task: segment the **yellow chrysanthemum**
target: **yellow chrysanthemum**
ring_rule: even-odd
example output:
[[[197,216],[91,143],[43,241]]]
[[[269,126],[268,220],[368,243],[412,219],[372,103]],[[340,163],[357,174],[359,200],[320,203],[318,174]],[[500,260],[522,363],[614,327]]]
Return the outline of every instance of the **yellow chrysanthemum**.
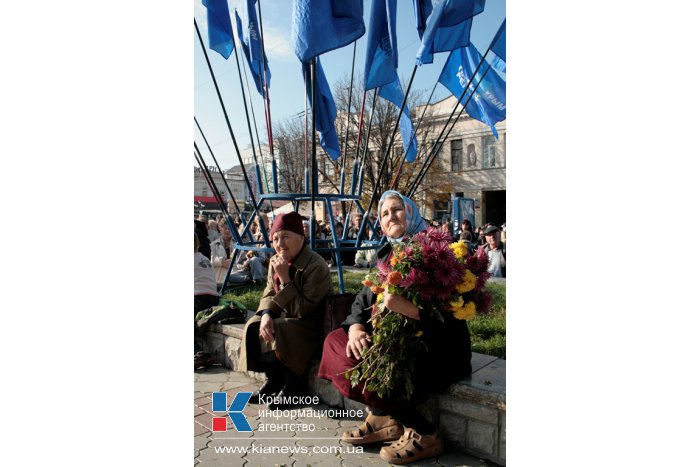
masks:
[[[383,300],[383,293],[379,293],[377,297],[377,303],[381,303]]]
[[[463,299],[460,295],[457,300],[450,303],[450,307],[451,311],[456,312],[458,312],[463,307],[464,303]]]
[[[466,320],[470,320],[474,318],[476,314],[476,306],[474,302],[470,301],[464,307],[465,311],[466,309],[467,316]]]
[[[461,320],[465,320],[465,321],[473,319],[476,313],[476,307],[474,303],[470,301],[458,310],[456,310],[454,314],[455,318]]]
[[[461,294],[461,293],[465,293],[470,291],[475,288],[477,278],[471,271],[467,269],[463,277],[463,281],[457,287],[457,292]]]
[[[463,242],[460,241],[450,244],[450,248],[451,248],[454,254],[457,259],[460,259],[466,256],[468,251],[467,248],[466,244]]]
[[[465,308],[461,308],[454,313],[455,318],[459,319],[460,320],[467,320],[467,312]]]
[[[390,261],[390,263],[392,267],[396,265],[398,263],[399,259],[395,257],[392,257]]]

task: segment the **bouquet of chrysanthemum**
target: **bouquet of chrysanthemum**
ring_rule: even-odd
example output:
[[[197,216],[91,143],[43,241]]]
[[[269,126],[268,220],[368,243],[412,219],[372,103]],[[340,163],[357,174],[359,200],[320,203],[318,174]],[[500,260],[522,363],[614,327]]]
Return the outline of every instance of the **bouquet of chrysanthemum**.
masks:
[[[370,321],[373,327],[372,344],[363,354],[362,361],[345,373],[354,387],[364,381],[364,390],[376,392],[379,397],[389,396],[410,398],[413,391],[412,377],[416,359],[426,348],[420,337],[423,333],[421,321],[408,318],[385,307],[382,292],[401,295],[411,301],[423,314],[443,321],[441,313],[450,312],[451,302],[455,299],[457,287],[463,282],[468,261],[460,261],[450,246],[451,238],[447,233],[431,228],[414,236],[409,241],[392,244],[392,255],[386,260],[379,261],[377,265],[378,271],[367,276],[363,283],[378,295]]]
[[[492,297],[490,293],[483,289],[490,274],[488,270],[488,256],[479,248],[469,256],[467,247],[465,243],[459,241],[449,245],[456,258],[465,268],[461,282],[456,287],[456,294],[450,302],[449,308],[457,319],[470,320],[478,313],[486,313],[490,306]]]

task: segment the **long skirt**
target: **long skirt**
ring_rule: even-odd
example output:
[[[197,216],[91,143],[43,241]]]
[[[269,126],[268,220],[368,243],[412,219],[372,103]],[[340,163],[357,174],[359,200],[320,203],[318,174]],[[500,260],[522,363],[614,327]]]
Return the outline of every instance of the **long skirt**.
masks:
[[[453,326],[445,326],[441,330],[443,334],[434,334],[435,338],[427,341],[428,351],[417,359],[413,376],[414,392],[410,400],[402,400],[389,396],[381,398],[374,392],[363,390],[363,381],[353,388],[345,373],[360,362],[356,358],[346,356],[346,346],[348,342],[348,334],[342,327],[328,334],[324,342],[323,353],[318,375],[319,378],[330,380],[343,396],[348,398],[388,412],[404,409],[408,405],[417,404],[431,395],[453,383],[471,375],[471,354],[469,332],[464,322]]]

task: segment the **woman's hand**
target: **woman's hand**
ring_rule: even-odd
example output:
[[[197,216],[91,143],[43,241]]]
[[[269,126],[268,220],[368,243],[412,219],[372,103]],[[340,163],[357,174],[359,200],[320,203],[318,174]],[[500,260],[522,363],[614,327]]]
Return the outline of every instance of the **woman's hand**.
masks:
[[[362,357],[362,350],[370,347],[371,341],[371,337],[365,330],[364,326],[360,324],[354,324],[350,326],[348,333],[348,342],[346,346],[346,354],[349,358],[353,356],[359,361]]]
[[[419,309],[410,301],[401,295],[391,294],[387,292],[384,292],[384,303],[387,308],[393,311],[415,320],[420,320]]]
[[[273,342],[275,337],[274,328],[274,324],[272,319],[269,314],[264,314],[261,319],[260,330],[259,334],[262,339],[267,342]]]
[[[275,273],[279,276],[280,280],[283,284],[290,281],[289,272],[289,258],[282,254],[281,255],[277,255],[271,259],[270,265],[273,269]]]

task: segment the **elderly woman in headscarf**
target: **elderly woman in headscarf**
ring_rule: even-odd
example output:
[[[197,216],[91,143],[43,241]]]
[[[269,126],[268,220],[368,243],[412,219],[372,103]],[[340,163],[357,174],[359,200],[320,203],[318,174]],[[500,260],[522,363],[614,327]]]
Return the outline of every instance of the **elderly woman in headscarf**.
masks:
[[[238,371],[257,371],[266,373],[266,382],[251,396],[250,403],[262,404],[272,396],[280,398],[296,396],[304,392],[302,376],[312,356],[320,347],[323,337],[322,327],[324,298],[330,292],[332,285],[328,266],[322,257],[309,248],[305,243],[301,216],[296,211],[277,216],[270,231],[270,237],[276,254],[271,257],[266,286],[256,314],[246,323],[239,361]],[[272,403],[270,408],[280,408],[283,404]]]
[[[394,441],[380,450],[380,458],[394,464],[404,464],[439,455],[444,451],[444,443],[436,427],[417,412],[416,405],[433,393],[471,374],[471,346],[469,332],[465,321],[455,319],[451,313],[444,314],[444,324],[424,313],[405,297],[384,292],[384,302],[388,308],[409,318],[422,321],[424,333],[422,337],[428,351],[418,355],[412,380],[415,388],[410,400],[394,400],[379,397],[376,393],[362,390],[362,384],[352,388],[350,381],[345,378],[345,372],[360,362],[363,350],[372,345],[371,309],[377,298],[367,286],[357,296],[352,306],[350,314],[340,328],[329,334],[325,341],[318,377],[330,380],[345,397],[367,404],[369,411],[367,418],[358,428],[344,433],[341,440],[353,445],[363,445]],[[391,244],[404,240],[427,228],[413,201],[392,189],[382,195],[378,206],[381,228],[388,241],[378,252],[378,258],[388,260],[392,254]]]

